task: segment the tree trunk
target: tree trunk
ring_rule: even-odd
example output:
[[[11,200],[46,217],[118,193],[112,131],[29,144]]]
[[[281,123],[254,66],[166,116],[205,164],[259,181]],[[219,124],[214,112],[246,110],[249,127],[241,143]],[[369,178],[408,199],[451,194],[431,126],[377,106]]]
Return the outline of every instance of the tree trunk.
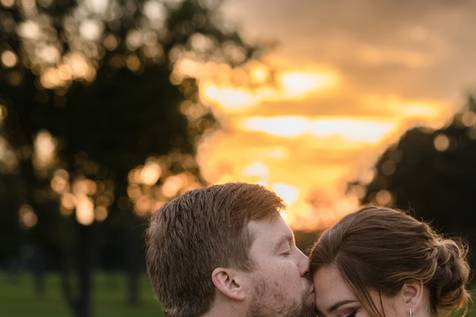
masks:
[[[79,225],[78,257],[78,263],[79,291],[76,303],[76,311],[75,313],[76,317],[92,317],[92,297],[93,289],[92,276],[93,266],[94,248],[93,226],[87,226]]]
[[[136,231],[141,228],[141,221],[130,210],[130,225],[126,228],[128,235],[126,243],[127,267],[126,269],[127,273],[127,296],[128,304],[132,306],[138,306],[140,303],[140,277],[141,269],[140,265],[141,261],[141,254],[140,250],[141,246],[138,241],[141,234]]]
[[[128,304],[131,306],[139,306],[140,302],[140,273],[132,267],[130,266],[128,269],[127,275],[128,297]]]
[[[44,296],[45,290],[45,257],[41,249],[34,247],[31,262],[31,269],[33,281],[33,286],[35,294],[40,297]]]
[[[143,248],[143,223],[141,219],[135,215],[131,207],[126,208],[119,206],[116,201],[115,208],[124,217],[126,226],[123,228],[126,239],[125,240],[124,249],[125,261],[126,294],[127,305],[138,306],[140,303],[140,278],[142,271],[141,265],[143,256],[140,249]],[[118,174],[115,181],[116,197],[127,197],[127,176],[129,171],[124,171]]]
[[[92,317],[93,273],[93,268],[95,252],[94,229],[94,225],[86,226],[76,224],[78,231],[78,235],[77,248],[73,252],[68,254],[68,249],[64,257],[64,262],[62,268],[62,289],[67,303],[75,317]],[[72,282],[71,275],[71,268],[74,266],[78,279],[77,291],[75,291],[75,287]],[[71,259],[76,259],[75,264],[72,266]]]

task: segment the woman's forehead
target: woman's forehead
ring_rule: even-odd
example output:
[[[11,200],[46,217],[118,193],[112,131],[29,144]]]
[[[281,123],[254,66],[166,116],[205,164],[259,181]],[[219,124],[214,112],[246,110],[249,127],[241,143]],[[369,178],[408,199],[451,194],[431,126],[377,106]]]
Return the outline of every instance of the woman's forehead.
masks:
[[[347,300],[357,300],[352,290],[343,279],[340,273],[335,266],[329,265],[321,268],[316,271],[313,276],[313,281],[315,290],[316,304],[320,310],[329,308],[338,301]]]

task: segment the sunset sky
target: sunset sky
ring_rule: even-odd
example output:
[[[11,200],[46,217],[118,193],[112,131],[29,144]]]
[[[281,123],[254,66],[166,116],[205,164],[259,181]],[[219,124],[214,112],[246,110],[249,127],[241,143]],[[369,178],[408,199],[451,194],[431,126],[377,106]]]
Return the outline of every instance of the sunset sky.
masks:
[[[200,73],[201,98],[212,107],[222,126],[219,131],[205,138],[199,148],[199,160],[205,178],[212,183],[232,181],[258,182],[274,190],[288,203],[287,220],[295,229],[313,229],[326,226],[358,206],[357,198],[344,195],[347,182],[357,179],[369,180],[372,175],[371,168],[380,153],[408,128],[420,124],[438,127],[444,124],[463,103],[465,95],[473,89],[476,82],[476,42],[471,30],[476,30],[476,1],[346,1],[228,0],[223,8],[224,20],[238,26],[247,39],[253,41],[276,42],[277,46],[262,57],[261,61],[244,66],[246,73],[253,82],[253,88],[242,84],[243,71],[230,69],[222,65],[183,63],[184,72]]]
[[[194,33],[190,39],[190,50],[176,47],[168,55],[174,66],[170,79],[176,85],[186,77],[198,78],[201,100],[211,108],[221,127],[202,138],[198,148],[198,159],[203,176],[210,184],[239,181],[263,184],[280,195],[288,205],[285,215],[287,221],[296,229],[316,229],[325,227],[358,207],[358,197],[346,194],[347,183],[354,181],[369,182],[373,176],[372,168],[380,154],[409,128],[419,125],[437,128],[443,125],[463,106],[468,93],[476,91],[476,42],[472,31],[476,29],[476,0],[382,0],[378,1],[364,0],[347,1],[335,0],[226,0],[222,8],[222,16],[213,21],[225,30],[237,28],[249,43],[256,43],[266,48],[258,58],[234,68],[218,58],[225,56],[238,61],[244,54],[230,42],[216,43],[204,34]],[[40,74],[40,84],[47,89],[65,87],[73,80],[93,81],[96,75],[94,59],[99,57],[99,48],[113,50],[118,40],[111,34],[105,35],[101,18],[107,17],[110,0],[83,0],[74,13],[78,31],[72,39],[78,49],[63,56],[41,30],[45,27],[36,15],[35,1],[20,2],[29,18],[17,28],[27,52]],[[130,172],[128,194],[134,205],[134,210],[141,215],[152,212],[169,199],[184,191],[199,186],[191,174],[167,175],[166,171],[172,158],[152,157]],[[52,178],[51,188],[62,195],[61,204],[70,215],[76,207],[78,221],[84,225],[107,219],[107,209],[98,209],[92,199],[94,185],[91,180],[81,179],[70,180],[67,172],[59,169]],[[149,0],[141,4],[144,15],[150,22],[151,29],[130,30],[125,41],[129,49],[134,50],[143,45],[151,55],[158,54],[157,38],[143,35],[158,32],[165,21],[166,3],[173,7],[177,0]],[[57,144],[50,132],[41,130],[35,138],[34,165],[40,168],[53,164]],[[191,121],[204,115],[203,107],[188,107],[193,103],[188,99],[180,108]],[[19,60],[11,50],[0,53],[0,61],[5,68],[13,68]],[[132,53],[125,60],[126,67],[133,71],[140,71],[140,59]],[[0,149],[14,166],[14,154],[0,141]],[[0,123],[7,115],[0,104]],[[16,2],[0,0],[2,6],[11,6]],[[220,54],[214,55],[214,48],[220,48]],[[87,47],[97,45],[97,52]]]

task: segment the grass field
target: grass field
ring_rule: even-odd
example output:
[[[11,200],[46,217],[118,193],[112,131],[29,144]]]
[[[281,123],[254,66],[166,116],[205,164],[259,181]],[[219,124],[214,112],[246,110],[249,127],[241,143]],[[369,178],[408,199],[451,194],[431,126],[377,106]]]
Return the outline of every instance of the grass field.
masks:
[[[47,279],[46,287],[44,296],[39,297],[34,294],[31,278],[27,275],[23,275],[13,279],[0,274],[0,317],[25,317],[29,316],[42,317],[71,317],[72,315],[65,303],[61,294],[59,277],[55,275],[49,275]],[[109,275],[98,274],[95,278],[94,303],[94,317],[163,317],[159,305],[155,301],[149,285],[145,277],[141,280],[141,305],[138,307],[131,307],[126,304],[125,280],[122,275],[118,275],[108,274]]]
[[[42,317],[70,317],[72,316],[61,295],[59,277],[55,275],[49,275],[47,279],[46,288],[44,296],[39,297],[34,294],[31,278],[27,275],[23,275],[13,279],[1,274],[0,275],[0,317],[25,317],[29,316]],[[126,304],[125,280],[122,275],[106,274],[99,274],[95,276],[94,305],[94,317],[163,317],[158,303],[154,300],[153,295],[147,280],[143,277],[141,282],[141,305],[138,307],[131,307]],[[467,314],[468,317],[476,317],[476,302],[473,307]]]

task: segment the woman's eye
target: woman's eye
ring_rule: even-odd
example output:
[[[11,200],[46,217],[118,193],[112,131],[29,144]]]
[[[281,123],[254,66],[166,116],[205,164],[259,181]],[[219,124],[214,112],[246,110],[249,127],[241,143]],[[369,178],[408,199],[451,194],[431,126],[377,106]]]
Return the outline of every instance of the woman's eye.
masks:
[[[344,317],[355,317],[357,312],[357,310],[354,310],[349,313],[343,316]]]

